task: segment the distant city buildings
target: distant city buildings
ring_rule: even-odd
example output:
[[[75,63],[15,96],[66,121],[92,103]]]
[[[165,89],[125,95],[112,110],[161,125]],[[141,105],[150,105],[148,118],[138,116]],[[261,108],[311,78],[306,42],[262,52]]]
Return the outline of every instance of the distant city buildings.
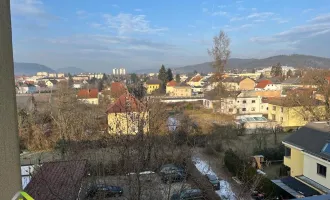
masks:
[[[124,68],[114,68],[113,71],[113,75],[126,75],[126,69]]]

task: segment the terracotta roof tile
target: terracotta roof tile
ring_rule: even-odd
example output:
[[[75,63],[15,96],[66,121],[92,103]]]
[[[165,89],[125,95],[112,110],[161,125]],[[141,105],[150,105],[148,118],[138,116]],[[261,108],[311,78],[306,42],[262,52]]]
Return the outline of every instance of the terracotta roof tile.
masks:
[[[168,81],[167,86],[172,86],[172,87],[177,85],[176,81],[173,80],[169,82]]]
[[[256,88],[265,88],[268,84],[272,84],[272,81],[268,80],[263,80],[259,82],[255,87]]]
[[[28,185],[26,186],[25,191],[35,199],[41,199],[39,200],[50,199],[56,199],[77,200],[82,180],[86,172],[86,168],[87,160],[81,160],[79,161],[69,161],[51,162],[43,163],[41,167],[38,171],[32,178]]]
[[[113,104],[111,104],[107,110],[107,113],[118,113],[133,112],[137,112],[142,111],[145,107],[141,102],[132,95],[130,94],[123,94],[125,95],[121,95]]]
[[[114,82],[110,84],[112,85],[111,86],[110,91],[111,89],[110,95],[115,98],[119,97],[124,94],[127,93],[127,89],[125,85],[123,83],[119,82]]]
[[[83,99],[94,98],[98,98],[98,89],[83,89],[79,90],[79,91],[77,95],[78,98]]]
[[[199,82],[202,78],[202,76],[198,75],[194,77],[189,81],[192,82]]]

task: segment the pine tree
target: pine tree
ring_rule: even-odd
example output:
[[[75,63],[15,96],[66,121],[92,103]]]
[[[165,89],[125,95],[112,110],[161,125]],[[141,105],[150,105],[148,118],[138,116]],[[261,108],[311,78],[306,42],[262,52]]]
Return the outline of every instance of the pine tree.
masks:
[[[137,74],[133,73],[131,75],[131,79],[132,83],[137,83],[138,81],[138,79]]]
[[[74,81],[72,76],[69,72],[68,77],[69,77],[68,80],[68,85],[71,89],[73,87]]]
[[[291,69],[289,70],[288,71],[286,75],[287,75],[287,79],[288,78],[293,76],[293,73]]]
[[[175,78],[177,83],[180,83],[181,81],[179,73],[178,75],[177,73]]]
[[[169,67],[167,70],[167,82],[174,80],[173,79],[173,74],[171,69]]]
[[[162,80],[161,89],[163,91],[167,90],[166,89],[167,77],[167,73],[164,65],[162,65],[159,71],[158,78],[161,82]]]

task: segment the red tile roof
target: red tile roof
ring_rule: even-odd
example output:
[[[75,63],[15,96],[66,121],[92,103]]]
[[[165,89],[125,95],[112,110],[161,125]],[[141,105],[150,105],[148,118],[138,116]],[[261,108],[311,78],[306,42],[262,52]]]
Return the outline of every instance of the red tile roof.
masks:
[[[128,92],[127,91],[126,87],[123,83],[119,82],[115,82],[111,83],[111,93],[110,91],[111,97],[117,98],[118,97],[119,97],[124,94]]]
[[[24,190],[35,199],[45,200],[48,199],[55,199],[76,200],[80,189],[82,180],[86,172],[87,160],[82,160],[78,161],[69,161],[51,162],[43,163],[41,167],[33,177]]]
[[[258,83],[255,87],[256,88],[265,88],[268,84],[272,84],[272,81],[265,79],[267,80],[263,80]]]
[[[330,85],[330,76],[329,76],[325,78],[328,82]]]
[[[132,95],[130,94],[123,94],[125,95],[121,95],[113,104],[111,104],[107,110],[107,113],[119,113],[132,112],[136,112],[143,111],[143,110],[145,107],[141,102]]]
[[[189,81],[192,82],[198,82],[203,78],[199,75],[198,75],[194,77]]]
[[[79,91],[77,95],[78,98],[83,99],[94,98],[98,98],[98,89],[83,89],[79,90]]]
[[[176,81],[172,80],[173,81],[168,82],[167,85],[168,86],[176,86],[177,85]]]

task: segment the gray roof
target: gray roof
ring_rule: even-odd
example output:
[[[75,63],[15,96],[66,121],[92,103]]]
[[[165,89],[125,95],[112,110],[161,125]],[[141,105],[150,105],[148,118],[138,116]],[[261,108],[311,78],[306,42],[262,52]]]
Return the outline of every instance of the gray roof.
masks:
[[[301,78],[300,77],[296,77],[294,78],[290,78],[282,82],[282,84],[300,84],[301,80]]]
[[[161,84],[162,82],[158,79],[152,79],[150,80],[149,80],[145,83],[148,84]]]
[[[257,91],[251,90],[247,91],[242,91],[238,96],[237,94],[237,98],[245,98],[254,97],[258,97],[257,93],[255,92]]]
[[[325,159],[330,160],[330,154],[323,153],[322,150],[326,143],[330,142],[330,127],[327,122],[311,122],[286,138],[285,137],[284,142],[295,146],[304,150],[304,151],[309,153],[315,156]]]

